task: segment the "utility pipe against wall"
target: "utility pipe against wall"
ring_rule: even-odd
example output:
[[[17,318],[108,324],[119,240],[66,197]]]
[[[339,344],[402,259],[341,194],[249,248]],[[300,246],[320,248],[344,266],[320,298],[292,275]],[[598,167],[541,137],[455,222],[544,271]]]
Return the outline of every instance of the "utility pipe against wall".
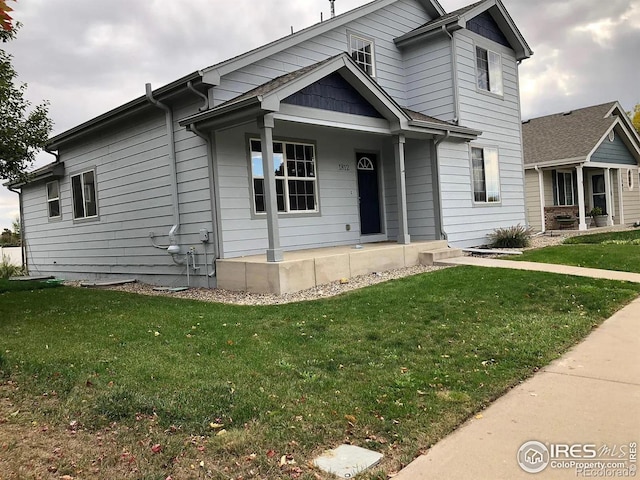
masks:
[[[9,190],[17,194],[19,198],[19,210],[20,232],[20,242],[22,257],[22,267],[25,273],[28,274],[28,263],[25,232],[24,213],[22,194],[20,190],[15,189],[12,187],[8,187]]]
[[[154,98],[150,83],[146,83],[146,97],[151,104],[161,109],[165,112],[165,118],[167,131],[168,145],[169,164],[171,175],[171,180],[173,207],[174,224],[171,228],[169,234],[171,246],[177,246],[176,236],[180,227],[180,216],[176,162],[175,139],[173,113],[170,107]]]
[[[434,159],[436,170],[436,178],[434,184],[434,188],[437,188],[438,204],[438,210],[440,229],[440,234],[444,240],[448,240],[447,234],[444,230],[443,223],[444,217],[443,210],[442,193],[440,183],[440,157],[438,151],[438,146],[450,137],[450,132],[451,131],[447,130],[444,136],[440,138],[434,142],[434,153],[435,159]]]

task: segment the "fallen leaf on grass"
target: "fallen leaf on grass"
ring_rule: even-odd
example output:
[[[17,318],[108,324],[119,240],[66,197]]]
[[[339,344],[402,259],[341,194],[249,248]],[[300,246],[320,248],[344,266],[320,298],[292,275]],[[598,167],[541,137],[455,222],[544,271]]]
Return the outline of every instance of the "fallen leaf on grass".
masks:
[[[151,448],[152,452],[154,453],[158,453],[162,451],[162,446],[159,444],[154,444]]]

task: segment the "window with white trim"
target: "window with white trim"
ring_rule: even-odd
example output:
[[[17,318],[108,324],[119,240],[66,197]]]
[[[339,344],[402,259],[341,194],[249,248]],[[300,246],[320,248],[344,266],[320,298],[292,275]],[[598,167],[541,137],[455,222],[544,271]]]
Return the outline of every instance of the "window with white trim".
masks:
[[[98,213],[97,205],[96,190],[95,172],[92,170],[71,176],[71,182],[73,202],[73,209],[74,219],[81,219],[97,217]]]
[[[375,77],[374,41],[350,33],[350,53],[351,57],[357,65],[371,77]]]
[[[278,212],[317,212],[317,186],[315,158],[315,147],[311,144],[288,142],[273,142],[275,178],[276,182],[276,195]],[[261,150],[261,141],[256,139],[250,139],[251,160],[254,200],[254,208],[256,213],[265,213],[267,200],[264,185],[264,173]]]
[[[634,173],[632,169],[627,169],[627,186],[629,191],[632,191],[634,187],[634,177],[635,177]]]
[[[501,55],[495,52],[476,46],[476,53],[477,86],[480,90],[484,90],[499,95],[503,95],[503,79]]]
[[[608,137],[610,142],[613,142],[615,139],[615,131],[613,130],[612,129],[609,133]]]
[[[471,147],[473,185],[474,201],[478,203],[497,203],[501,201],[499,170],[499,162],[498,149],[494,147]]]
[[[47,197],[48,217],[50,219],[55,219],[60,218],[61,215],[60,208],[59,183],[58,180],[47,183],[46,186]]]
[[[576,179],[572,171],[560,171],[554,170],[552,173],[552,181],[554,197],[554,206],[573,206],[577,204],[576,197]]]

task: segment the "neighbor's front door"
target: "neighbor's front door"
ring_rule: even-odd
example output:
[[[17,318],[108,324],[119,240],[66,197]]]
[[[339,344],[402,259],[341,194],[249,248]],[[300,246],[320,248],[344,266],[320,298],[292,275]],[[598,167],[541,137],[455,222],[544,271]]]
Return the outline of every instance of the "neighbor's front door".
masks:
[[[380,199],[379,194],[377,154],[368,153],[357,153],[358,190],[359,194],[360,226],[361,235],[380,234],[381,232]]]
[[[592,184],[593,202],[593,206],[601,208],[603,213],[606,214],[607,212],[606,194],[605,179],[604,174],[597,174],[592,176]]]

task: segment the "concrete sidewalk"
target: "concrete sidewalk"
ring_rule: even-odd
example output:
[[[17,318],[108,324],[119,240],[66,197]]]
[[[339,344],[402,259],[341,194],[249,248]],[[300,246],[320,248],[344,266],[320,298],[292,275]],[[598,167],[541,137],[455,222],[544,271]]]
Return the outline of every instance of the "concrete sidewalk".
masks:
[[[518,464],[518,451],[525,442],[536,440],[548,447],[552,444],[595,444],[597,450],[604,446],[616,450],[609,458],[623,454],[620,448],[623,444],[625,456],[612,460],[637,467],[640,459],[631,464],[629,454],[629,444],[633,442],[640,445],[640,297],[610,318],[580,344],[527,381],[509,392],[483,411],[480,418],[474,418],[441,441],[399,473],[394,480],[472,479],[476,480],[517,479],[559,479],[582,478],[588,474],[576,472],[576,468],[552,468],[554,457],[541,473],[526,473]],[[623,477],[619,472],[599,476],[607,478]],[[634,469],[632,474],[623,475],[632,478],[639,475]],[[579,462],[595,460],[573,459]],[[572,461],[562,456],[561,460]]]
[[[634,273],[579,267],[555,264],[521,261],[503,260],[499,259],[465,256],[440,260],[435,263],[438,265],[465,265],[500,268],[505,268],[556,273],[579,276],[632,282],[636,283],[640,283],[640,274]]]

